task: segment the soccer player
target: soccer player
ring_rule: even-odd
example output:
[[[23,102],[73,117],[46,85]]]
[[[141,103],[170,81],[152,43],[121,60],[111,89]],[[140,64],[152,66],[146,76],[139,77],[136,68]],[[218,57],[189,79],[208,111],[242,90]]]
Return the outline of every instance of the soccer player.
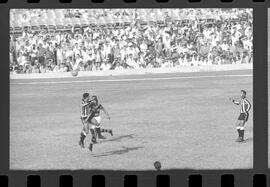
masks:
[[[236,141],[237,142],[243,142],[244,140],[244,126],[245,124],[248,120],[249,115],[249,111],[251,107],[251,105],[249,101],[247,100],[246,96],[246,92],[245,90],[241,90],[241,97],[240,101],[238,101],[234,99],[230,98],[230,99],[234,104],[239,105],[240,105],[240,114],[237,121],[236,126],[236,128],[238,132],[238,137]]]
[[[93,145],[95,142],[96,144],[96,134],[94,128],[90,128],[90,126],[91,124],[98,125],[97,121],[93,118],[94,116],[94,112],[92,108],[92,106],[94,106],[93,100],[90,100],[90,94],[88,93],[84,93],[83,96],[81,108],[81,119],[83,126],[82,133],[81,131],[80,137],[79,144],[83,149],[84,147],[84,140],[89,132],[90,131],[92,136],[90,145],[89,146],[89,150],[92,151]]]
[[[107,111],[98,101],[98,100],[97,96],[93,95],[95,96],[92,96],[92,98],[94,105],[93,107],[94,111],[94,116],[93,118],[97,121],[98,125],[95,125],[95,130],[97,134],[97,137],[100,139],[105,139],[105,137],[100,133],[105,132],[112,134],[110,135],[113,136],[113,134],[112,129],[106,129],[100,128],[101,118],[100,111],[102,110],[104,112],[108,119],[110,119],[109,113]]]

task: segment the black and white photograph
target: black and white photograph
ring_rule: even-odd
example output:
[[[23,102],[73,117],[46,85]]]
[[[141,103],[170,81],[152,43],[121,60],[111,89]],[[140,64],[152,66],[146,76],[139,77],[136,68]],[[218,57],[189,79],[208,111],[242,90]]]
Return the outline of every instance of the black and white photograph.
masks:
[[[154,170],[187,169],[203,170],[212,169],[253,169],[253,8],[171,8],[133,9],[126,9],[10,9],[9,26],[10,89],[9,164],[11,170]]]

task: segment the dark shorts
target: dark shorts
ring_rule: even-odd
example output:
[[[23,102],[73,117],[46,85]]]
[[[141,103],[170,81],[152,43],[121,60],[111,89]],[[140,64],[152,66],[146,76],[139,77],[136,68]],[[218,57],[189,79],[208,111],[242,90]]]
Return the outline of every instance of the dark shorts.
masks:
[[[239,118],[238,116],[238,120],[245,120],[243,121],[247,122],[249,117],[249,113],[240,113]]]

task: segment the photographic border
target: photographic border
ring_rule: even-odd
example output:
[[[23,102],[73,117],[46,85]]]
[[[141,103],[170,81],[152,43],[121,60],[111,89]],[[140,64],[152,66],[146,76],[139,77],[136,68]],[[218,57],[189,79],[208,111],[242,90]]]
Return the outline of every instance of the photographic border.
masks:
[[[188,182],[188,176],[194,174],[200,174],[202,177],[202,186],[220,186],[220,176],[224,174],[230,174],[234,175],[235,181],[235,186],[252,186],[253,182],[253,175],[258,173],[263,174],[268,174],[268,105],[268,76],[267,43],[268,39],[267,30],[269,1],[261,2],[254,2],[251,0],[235,0],[232,2],[223,2],[216,0],[201,0],[201,2],[188,2],[188,0],[170,0],[165,3],[161,2],[159,3],[154,0],[138,0],[134,3],[125,3],[124,0],[106,0],[102,3],[94,3],[89,0],[74,0],[70,3],[60,3],[59,0],[42,0],[38,3],[29,3],[25,0],[10,0],[6,3],[0,4],[0,21],[1,25],[0,34],[0,58],[2,62],[1,85],[2,85],[1,98],[3,101],[1,107],[2,124],[0,126],[0,175],[5,175],[9,177],[9,186],[22,186],[26,183],[28,175],[41,175],[41,184],[47,185],[53,187],[59,184],[58,180],[60,175],[73,175],[73,182],[74,186],[80,186],[86,183],[91,184],[91,176],[96,175],[105,175],[106,186],[123,186],[123,179],[125,175],[137,175],[138,182],[138,186],[156,186],[156,175],[170,175],[171,186],[175,186],[180,185],[187,186]],[[22,170],[9,170],[9,74],[9,57],[8,53],[9,47],[9,10],[12,8],[253,8],[253,47],[254,51],[253,62],[253,113],[254,117],[253,122],[254,126],[253,135],[253,169],[233,170],[186,170],[182,169],[172,170],[150,171],[113,171],[108,170],[104,171],[100,170],[42,170],[38,171]]]

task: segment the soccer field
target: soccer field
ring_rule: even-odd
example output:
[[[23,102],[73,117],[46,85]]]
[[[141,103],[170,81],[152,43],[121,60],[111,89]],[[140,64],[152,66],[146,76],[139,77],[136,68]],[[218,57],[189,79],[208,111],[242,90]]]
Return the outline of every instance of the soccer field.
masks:
[[[252,70],[245,70],[241,71],[213,72],[169,74],[98,77],[83,77],[59,79],[19,80],[10,80],[10,169],[86,169],[139,170],[152,170],[154,161],[160,161],[163,169],[220,169],[253,168],[253,107],[250,112],[250,118],[246,125],[245,137],[246,141],[242,143],[235,142],[237,135],[235,123],[239,113],[239,106],[235,105],[229,101],[229,97],[239,98],[241,89],[246,89],[248,98],[252,103],[253,93],[253,83]],[[80,119],[80,107],[82,94],[87,91],[97,95],[100,101],[110,114],[111,120],[104,118],[101,124],[105,128],[113,128],[114,136],[103,134],[108,138],[94,145],[93,152],[79,147],[78,142],[82,126]],[[87,147],[91,137],[87,137],[86,142]]]

